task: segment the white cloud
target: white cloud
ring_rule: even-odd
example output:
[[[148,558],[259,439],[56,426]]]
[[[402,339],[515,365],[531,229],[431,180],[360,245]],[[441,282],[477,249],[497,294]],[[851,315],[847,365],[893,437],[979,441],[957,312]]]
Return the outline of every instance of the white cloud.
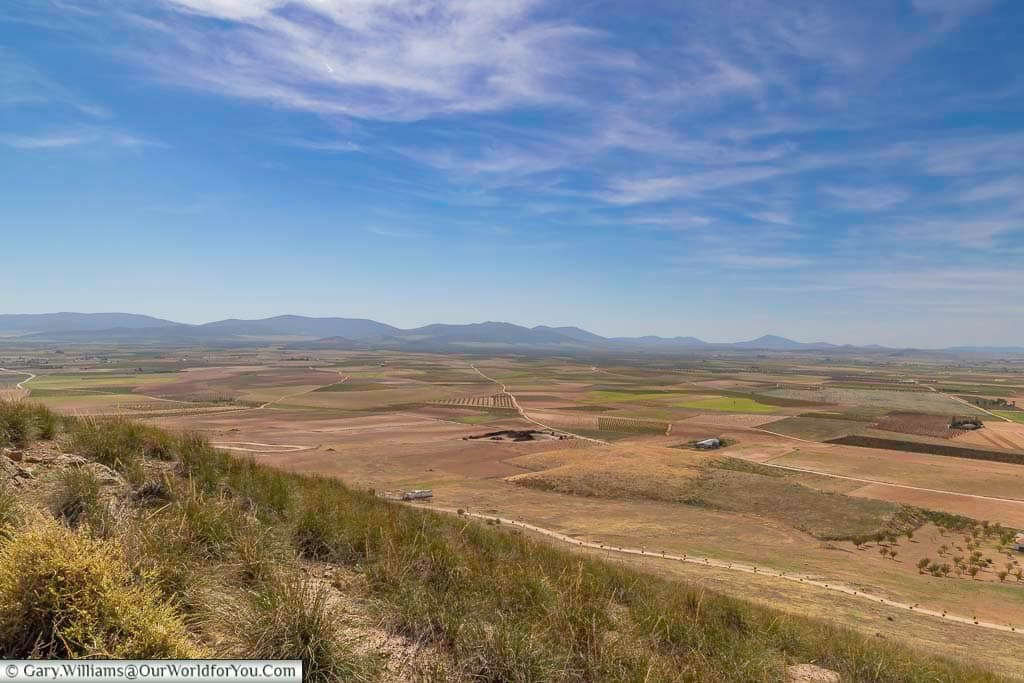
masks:
[[[328,139],[319,140],[313,139],[293,139],[279,139],[280,144],[305,150],[332,153],[346,153],[362,151],[363,147],[351,141],[338,139],[334,140]]]
[[[888,186],[874,187],[839,186],[827,186],[820,189],[835,200],[835,204],[845,209],[866,212],[873,212],[882,211],[903,203],[912,197],[911,193],[904,188]]]
[[[663,201],[699,195],[708,191],[737,186],[771,178],[784,173],[783,169],[773,166],[750,166],[659,177],[614,179],[606,190],[599,193],[598,197],[610,204],[625,205]]]
[[[536,2],[522,0],[403,3],[392,0],[296,0],[289,2],[226,0],[178,0],[173,7],[230,21],[224,28],[198,27],[190,21],[173,17],[155,27],[178,41],[144,57],[168,81],[239,97],[259,99],[302,110],[384,120],[411,120],[450,113],[491,111],[542,102],[548,105],[575,101],[576,95],[563,86],[589,73],[626,64],[613,51],[590,49],[597,32],[564,22],[531,18]]]
[[[958,196],[961,201],[968,202],[979,202],[1003,199],[1015,199],[1019,201],[1024,201],[1024,177],[1017,175],[996,180],[977,184],[961,192]]]
[[[59,148],[79,145],[91,141],[91,138],[69,134],[45,134],[41,135],[0,135],[0,144],[17,149],[27,150]]]
[[[28,134],[0,134],[0,144],[16,149],[33,150],[65,148],[88,144],[98,144],[103,143],[125,148],[138,148],[147,147],[166,148],[167,145],[159,141],[116,130],[99,127],[80,126],[64,130],[54,130],[46,133]]]
[[[919,154],[925,172],[938,176],[962,176],[991,171],[1010,170],[1019,170],[1024,154],[1024,133],[1015,132],[1004,134],[992,134],[963,137],[936,136],[933,140],[912,145],[910,149]]]

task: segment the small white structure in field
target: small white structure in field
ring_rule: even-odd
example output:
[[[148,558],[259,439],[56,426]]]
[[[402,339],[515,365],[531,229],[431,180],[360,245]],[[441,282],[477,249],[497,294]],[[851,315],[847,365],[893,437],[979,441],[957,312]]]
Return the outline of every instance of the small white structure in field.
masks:
[[[716,438],[709,438],[704,440],[696,442],[695,445],[698,449],[710,450],[719,448],[721,445],[720,439]]]
[[[433,496],[432,490],[414,490],[410,491],[403,492],[401,499],[406,501],[431,499]]]
[[[1024,533],[1017,534],[1011,547],[1015,550],[1024,552]]]

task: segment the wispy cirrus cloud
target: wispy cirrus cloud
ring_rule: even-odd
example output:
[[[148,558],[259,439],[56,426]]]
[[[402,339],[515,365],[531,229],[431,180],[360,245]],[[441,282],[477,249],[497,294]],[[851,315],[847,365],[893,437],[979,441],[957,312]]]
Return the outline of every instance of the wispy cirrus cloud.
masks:
[[[142,58],[146,66],[166,82],[318,113],[397,121],[457,113],[494,111],[509,107],[575,102],[578,95],[564,86],[604,68],[622,68],[629,59],[606,49],[593,49],[601,33],[583,26],[533,16],[538,4],[528,0],[485,3],[466,1],[408,4],[382,0],[367,0],[358,4],[313,0],[238,2],[227,0],[178,0],[163,3],[173,12],[141,17],[137,25],[161,32],[168,40]],[[187,17],[215,17],[227,23],[200,25]]]
[[[871,212],[882,211],[903,203],[912,197],[912,193],[904,188],[891,186],[866,187],[848,186],[827,186],[820,189],[827,195],[841,208],[858,211]]]
[[[92,141],[92,138],[83,135],[54,133],[55,134],[21,135],[0,135],[0,144],[16,149],[25,150],[50,149],[67,147],[80,145]]]
[[[34,133],[0,133],[0,144],[17,150],[41,150],[67,148],[91,144],[106,144],[123,148],[168,148],[167,144],[157,140],[113,129],[101,127],[72,127],[74,128]]]

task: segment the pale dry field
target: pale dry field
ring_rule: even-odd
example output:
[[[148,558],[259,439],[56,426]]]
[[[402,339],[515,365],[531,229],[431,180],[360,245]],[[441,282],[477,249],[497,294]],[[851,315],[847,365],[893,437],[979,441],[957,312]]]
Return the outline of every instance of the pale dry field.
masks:
[[[679,488],[698,477],[702,460],[725,455],[756,462],[804,467],[828,473],[980,495],[1024,498],[1024,466],[891,451],[813,443],[770,433],[774,421],[827,408],[774,406],[766,413],[741,413],[672,406],[744,390],[755,396],[776,391],[790,397],[865,396],[873,402],[915,402],[924,394],[827,388],[828,376],[819,368],[739,370],[711,375],[699,371],[623,366],[602,367],[559,360],[317,352],[302,360],[284,361],[269,354],[170,374],[151,384],[142,381],[131,393],[47,397],[43,400],[79,413],[116,411],[119,405],[157,402],[142,395],[176,399],[217,395],[250,403],[239,410],[196,408],[150,418],[168,428],[201,430],[215,443],[233,444],[273,467],[338,477],[355,486],[379,490],[431,488],[436,496],[431,505],[499,515],[608,544],[696,554],[820,577],[900,599],[1000,623],[1024,621],[1024,585],[1000,584],[989,571],[978,580],[941,579],[917,573],[915,563],[949,540],[933,527],[922,527],[912,539],[900,538],[898,559],[883,559],[872,542],[862,549],[844,541],[825,542],[769,516],[642,498],[651,485]],[[945,651],[950,634],[957,634],[959,648],[978,647],[1000,662],[1009,661],[1001,649],[1024,638],[949,625],[788,583],[637,558],[628,559],[651,571],[694,578],[712,587],[802,613],[822,614],[872,634],[905,639],[935,651]],[[794,474],[793,482],[858,498],[918,505],[1024,527],[1024,506],[835,479]],[[454,398],[494,396],[500,388],[476,374],[469,363],[508,386],[531,417],[559,429],[580,430],[614,442],[607,446],[581,440],[510,443],[465,439],[499,429],[536,428],[513,413],[437,404]],[[552,468],[551,480],[588,484],[591,496],[531,489],[514,482]],[[601,416],[605,425],[626,425],[637,419],[671,422],[670,435],[598,432]],[[711,436],[726,437],[729,447],[712,455],[668,447]],[[991,430],[1010,439],[1019,427],[1007,424]],[[602,496],[602,487],[611,482],[625,498]],[[943,396],[925,396],[924,405],[951,405]],[[984,430],[953,441],[970,444]],[[826,386],[813,392],[798,387]]]
[[[967,432],[957,437],[955,442],[976,445],[986,448],[991,447],[1024,451],[1024,423],[1008,422],[999,422],[995,420],[986,421],[984,429]]]
[[[814,444],[792,448],[783,454],[762,461],[772,464],[794,466],[834,474],[961,493],[1024,500],[1024,466],[996,462],[945,457],[921,454],[846,446]],[[984,507],[989,501],[977,501],[990,516],[982,515],[981,519],[1000,521],[997,512],[1006,512],[1005,508],[994,503],[991,509]],[[892,496],[903,495],[896,491],[885,494],[885,499],[892,500]],[[953,496],[947,496],[952,507],[960,505]],[[1024,501],[1019,507],[1024,509]]]

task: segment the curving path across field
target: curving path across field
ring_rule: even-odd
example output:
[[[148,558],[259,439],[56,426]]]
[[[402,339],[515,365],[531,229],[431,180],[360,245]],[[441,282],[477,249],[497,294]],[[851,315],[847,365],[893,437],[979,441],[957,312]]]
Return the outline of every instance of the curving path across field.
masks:
[[[243,408],[235,412],[262,410],[287,399],[292,398],[314,392],[327,387],[343,383],[351,377],[346,374],[341,380],[309,389],[304,389],[299,391],[284,395],[250,408]],[[316,370],[327,372],[334,372],[332,371],[319,368],[309,368]]]
[[[23,386],[37,377],[37,375],[29,372],[12,370],[5,368],[0,368],[0,372],[22,375],[26,375],[27,379],[23,380],[15,385],[16,389],[28,392],[32,391]]]
[[[892,608],[903,609],[938,619],[1000,631],[1019,633],[1015,625],[983,621],[975,618],[951,614],[945,610],[923,608],[916,604],[905,603],[858,590],[848,586],[794,574],[760,568],[756,566],[701,556],[677,555],[660,552],[650,552],[642,548],[629,548],[612,546],[597,542],[581,540],[556,531],[524,522],[479,513],[463,512],[463,516],[486,520],[495,520],[513,527],[524,529],[578,547],[636,556],[641,556],[670,561],[690,563],[723,570],[766,576],[843,594]],[[429,506],[423,506],[427,509],[458,515],[458,510]]]
[[[269,444],[254,442],[213,442],[210,444],[220,449],[247,452],[255,454],[270,454],[294,452],[314,449],[314,446],[308,446],[285,444]],[[268,449],[277,449],[275,450],[266,450]]]
[[[482,377],[487,380],[499,386],[502,393],[508,396],[518,414],[525,420],[533,424],[556,433],[564,434],[575,438],[605,445],[609,444],[606,441],[577,434],[566,430],[554,428],[539,421],[531,417],[526,413],[517,400],[514,394],[510,392],[505,384],[485,374],[474,365],[470,363],[470,367]]]

